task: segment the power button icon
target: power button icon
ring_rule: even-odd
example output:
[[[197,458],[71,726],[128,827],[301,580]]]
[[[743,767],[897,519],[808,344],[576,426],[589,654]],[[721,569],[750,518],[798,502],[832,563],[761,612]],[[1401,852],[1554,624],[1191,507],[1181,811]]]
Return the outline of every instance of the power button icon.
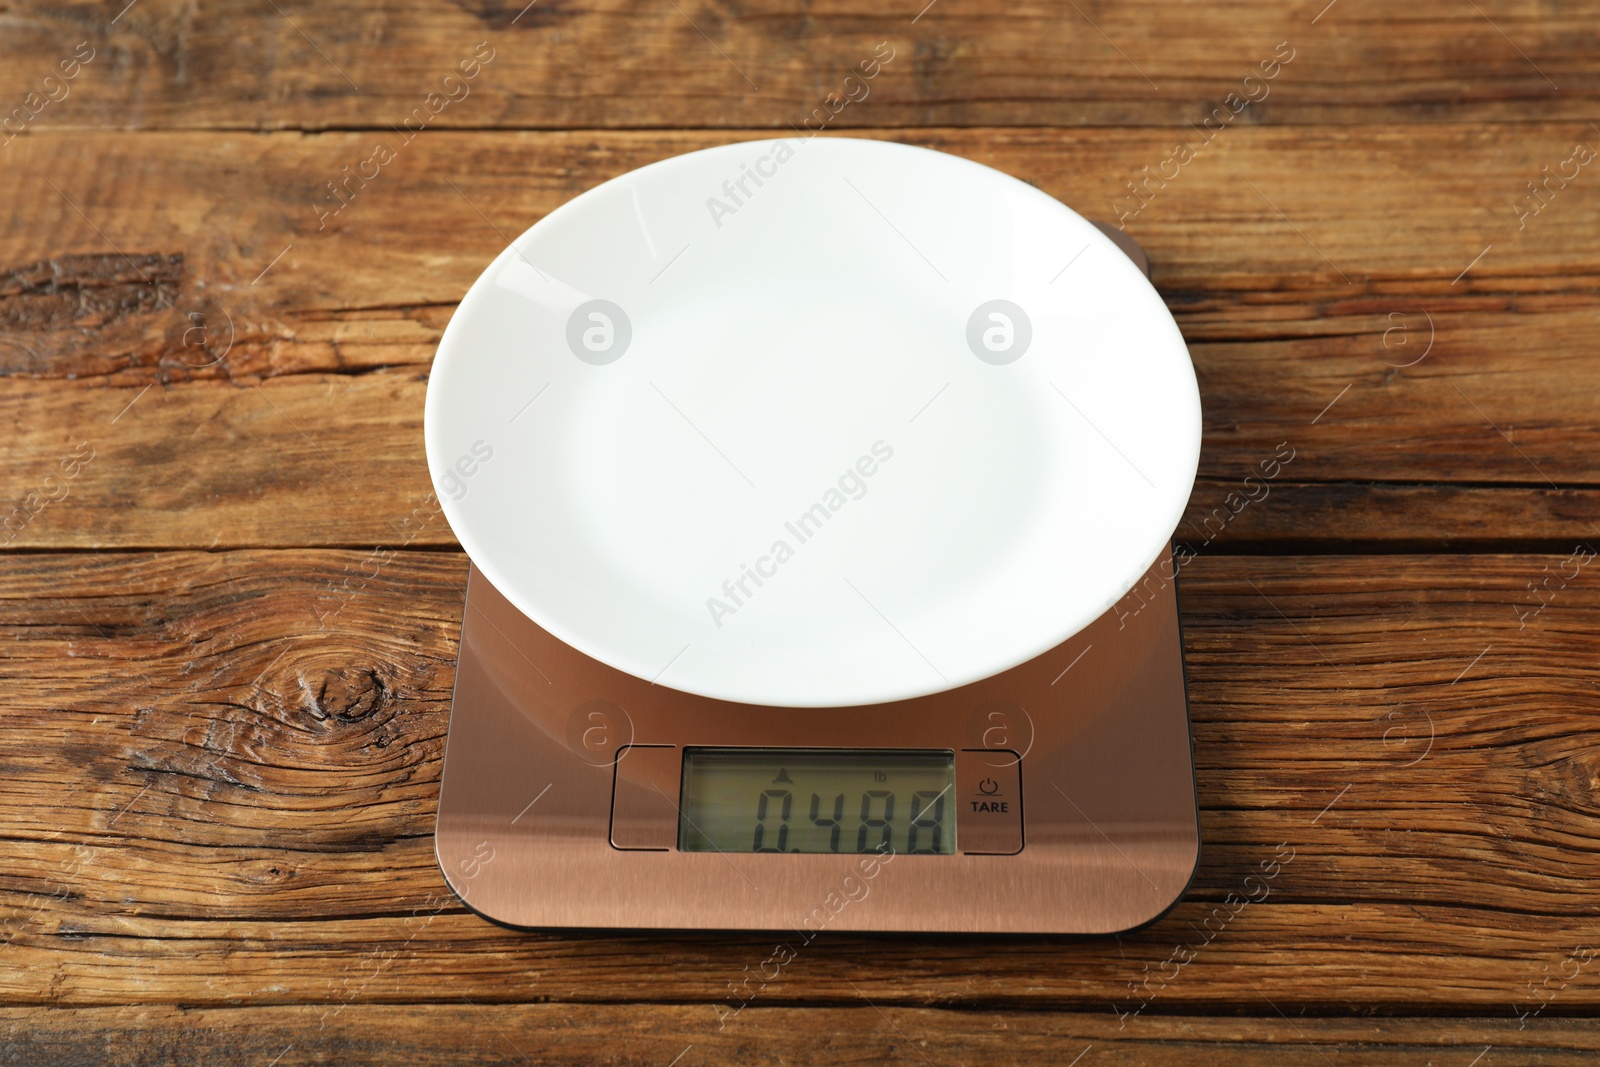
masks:
[[[978,788],[980,792],[986,795],[993,795],[997,793],[999,788],[998,784],[991,778],[986,778],[979,782]]]

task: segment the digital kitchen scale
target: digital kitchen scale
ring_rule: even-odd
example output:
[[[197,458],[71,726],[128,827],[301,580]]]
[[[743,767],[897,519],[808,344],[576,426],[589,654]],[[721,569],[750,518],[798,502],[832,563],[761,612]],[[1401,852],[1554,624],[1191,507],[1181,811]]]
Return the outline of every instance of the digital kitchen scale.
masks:
[[[1039,191],[965,160],[883,141],[800,139],[723,146],[650,165],[585,194],[526,232],[475,284],[443,339],[427,397],[428,456],[438,498],[472,561],[438,814],[436,853],[450,887],[481,915],[516,927],[1100,934],[1132,929],[1162,914],[1184,893],[1198,858],[1199,838],[1171,537],[1192,484],[1199,443],[1198,393],[1181,336],[1144,276],[1143,253],[1120,233],[1105,234]]]

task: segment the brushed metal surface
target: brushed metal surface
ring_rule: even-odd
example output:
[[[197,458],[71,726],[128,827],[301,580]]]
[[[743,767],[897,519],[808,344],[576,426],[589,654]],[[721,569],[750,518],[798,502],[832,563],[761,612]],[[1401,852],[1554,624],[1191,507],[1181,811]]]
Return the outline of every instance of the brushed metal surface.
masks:
[[[1173,563],[1168,552],[1123,600],[1080,634],[1037,658],[982,682],[908,701],[838,709],[775,709],[710,700],[652,684],[584,657],[520,614],[477,572],[470,575],[441,792],[436,849],[446,880],[467,904],[492,919],[522,927],[830,930],[1088,934],[1119,932],[1155,918],[1182,895],[1198,859],[1199,840]],[[984,761],[998,775],[1017,773],[1023,825],[1022,849],[1010,855],[816,855],[621,850],[611,845],[613,785],[631,746],[949,748],[958,751],[958,780],[976,773],[959,761]],[[646,783],[669,773],[659,761],[636,777]]]

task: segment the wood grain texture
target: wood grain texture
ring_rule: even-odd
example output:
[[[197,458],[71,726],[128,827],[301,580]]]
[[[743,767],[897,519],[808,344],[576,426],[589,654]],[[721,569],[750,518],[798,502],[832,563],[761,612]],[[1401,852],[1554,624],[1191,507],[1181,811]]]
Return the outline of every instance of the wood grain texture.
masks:
[[[97,381],[66,383],[0,379],[0,411],[15,420],[11,466],[0,471],[2,538],[15,548],[229,547],[319,544],[412,547],[455,545],[454,536],[433,498],[422,447],[421,419],[427,371],[398,366],[356,375],[311,374],[119,388]],[[1500,467],[1513,484],[1465,485],[1303,481],[1318,475],[1358,477],[1362,467],[1345,456],[1335,436],[1311,427],[1299,431],[1285,420],[1277,443],[1258,425],[1261,452],[1240,472],[1229,472],[1225,428],[1213,431],[1202,453],[1202,472],[1176,537],[1196,552],[1245,550],[1347,551],[1359,547],[1418,549],[1531,547],[1566,551],[1600,537],[1595,488],[1516,485],[1518,479],[1537,482],[1546,465],[1532,463],[1520,441],[1506,441],[1490,426],[1462,429],[1454,447],[1474,450],[1474,460]],[[1567,398],[1575,436],[1588,398],[1576,392]],[[1372,476],[1389,473],[1373,449],[1363,457]],[[1308,438],[1331,442],[1320,451],[1301,451]],[[1511,391],[1529,388],[1526,380],[1506,379]],[[1452,390],[1444,396],[1474,411]],[[1575,452],[1565,459],[1570,467],[1584,461]]]
[[[1566,555],[1580,545],[1595,544],[1599,533],[1590,525],[1600,517],[1600,492],[1589,488],[1561,489],[1542,486],[1293,482],[1287,474],[1269,483],[1201,479],[1197,483],[1174,540],[1194,552],[1323,552],[1541,551]]]
[[[1528,195],[1600,136],[1600,27],[1585,4],[1517,0],[1110,2],[906,5],[480,0],[404,5],[68,0],[0,12],[0,653],[0,1062],[54,1067],[125,1064],[859,1063],[1349,1065],[1589,1064],[1599,1058],[1600,588],[1590,546],[1600,537],[1599,180],[1591,167]],[[784,136],[810,125],[921,144],[994,165],[1137,237],[1195,359],[1206,415],[1201,470],[1177,539],[1198,554],[1180,578],[1205,852],[1188,897],[1151,927],[1111,940],[818,938],[772,981],[755,980],[779,935],[529,934],[497,928],[462,909],[438,876],[431,839],[467,564],[429,493],[419,422],[432,353],[464,290],[511,237],[587,188],[650,161],[722,142]],[[329,193],[382,142],[397,152],[375,178]]]
[[[244,2],[197,6],[169,0],[145,0],[119,17],[123,2],[77,2],[12,12],[0,58],[0,100],[19,104],[83,44],[94,56],[34,119],[39,124],[125,128],[389,128],[422,105],[430,91],[459,97],[430,116],[432,125],[453,128],[763,127],[783,130],[823,107],[829,93],[855,101],[837,112],[836,125],[1141,125],[1198,122],[1230,92],[1263,91],[1242,81],[1275,56],[1291,56],[1250,113],[1251,122],[1340,124],[1377,121],[1523,121],[1531,116],[1591,119],[1600,88],[1593,61],[1600,35],[1583,5],[1418,0],[1399,11],[1380,0],[1305,3],[1167,4],[1152,0],[1067,5],[1027,2],[1004,8],[925,1],[872,7],[827,0],[798,7],[769,0],[735,4],[698,0],[671,5],[502,0],[371,7]],[[443,80],[482,43],[494,57],[461,91]],[[863,91],[843,81],[884,44],[893,57]]]
[[[652,132],[605,134],[436,133],[421,137],[319,233],[317,187],[367,150],[373,135],[67,134],[22,138],[9,148],[23,197],[2,209],[0,409],[17,429],[0,494],[14,509],[38,489],[67,450],[86,441],[97,456],[61,499],[8,529],[15,547],[135,547],[451,543],[443,522],[414,528],[428,491],[419,426],[428,364],[456,300],[512,233],[596,182],[653,159],[724,140],[724,135]],[[1586,493],[1600,482],[1600,442],[1590,400],[1600,388],[1592,341],[1600,316],[1600,252],[1587,236],[1600,226],[1600,195],[1577,183],[1517,231],[1516,186],[1571,138],[1564,126],[1472,127],[1299,129],[1235,128],[1127,223],[1155,259],[1155,281],[1190,340],[1207,417],[1201,476],[1189,517],[1198,526],[1283,445],[1295,453],[1283,480],[1337,485],[1331,498],[1284,492],[1211,538],[1226,543],[1550,546],[1595,535]],[[1156,160],[1171,131],[928,131],[906,138],[1010,169],[1087,211],[1112,206],[1116,176]]]
[[[0,577],[0,634],[6,678],[0,756],[10,786],[0,797],[8,967],[0,972],[0,1000],[15,1005],[205,1004],[672,1000],[727,1007],[728,987],[770,952],[773,936],[516,934],[469,915],[448,894],[433,862],[431,835],[466,562],[459,553],[405,552],[383,567],[359,551],[13,555]],[[1600,802],[1600,693],[1592,676],[1600,598],[1592,562],[1533,602],[1527,584],[1562,570],[1560,556],[1199,558],[1183,571],[1182,596],[1205,852],[1187,900],[1153,926],[1121,938],[1078,941],[845,937],[817,940],[763,997],[768,1003],[852,1003],[1119,1010],[1262,1012],[1261,991],[1286,1011],[1430,1011],[1443,1003],[1502,1018],[1600,1009],[1600,961],[1566,962],[1592,943],[1600,880],[1594,845]],[[1154,981],[1184,945],[1195,953],[1170,981]],[[1558,993],[1533,999],[1543,980],[1572,969]]]
[[[1121,1028],[1110,1014],[1027,1013],[999,1010],[878,1009],[856,997],[853,1007],[757,1008],[720,1028],[703,1006],[558,1004],[353,1006],[336,1015],[319,1006],[205,1010],[142,1007],[40,1011],[0,1010],[0,1053],[35,1067],[98,1067],[107,1061],[201,1067],[230,1063],[298,1067],[321,1064],[502,1065],[597,1063],[626,1067],[804,1062],[817,1067],[870,1063],[1018,1065],[1083,1063],[1161,1067],[1275,1067],[1282,1064],[1348,1067],[1464,1067],[1487,1047],[1481,1063],[1568,1067],[1591,1063],[1600,1051],[1600,1029],[1593,1020],[1537,1019],[1521,1030],[1515,1020],[1374,1018],[1357,1020],[1296,1016],[1289,1018],[1142,1017]]]
[[[1600,255],[1588,236],[1600,215],[1600,199],[1585,169],[1534,216],[1521,218],[1527,182],[1564,161],[1577,141],[1600,138],[1581,121],[1514,125],[1354,126],[1283,129],[1236,123],[1223,129],[1165,184],[1142,174],[1171,156],[1175,143],[1201,140],[1188,126],[1135,129],[900,130],[876,128],[852,132],[950,151],[1017,175],[1091,217],[1123,222],[1151,254],[1155,285],[1205,340],[1326,340],[1362,334],[1372,355],[1407,364],[1419,350],[1379,345],[1391,310],[1413,311],[1412,342],[1423,329],[1419,304],[1462,328],[1454,340],[1495,325],[1511,340],[1505,313],[1593,310]],[[645,164],[698,148],[774,136],[758,130],[531,133],[426,130],[411,139],[394,131],[252,134],[51,132],[16,140],[7,151],[17,195],[0,206],[7,321],[36,334],[36,373],[79,353],[50,332],[109,325],[78,313],[47,290],[57,275],[69,293],[116,286],[126,315],[149,309],[129,302],[138,282],[163,282],[139,257],[183,255],[181,276],[164,280],[201,311],[208,296],[244,320],[243,339],[284,336],[282,315],[451,306],[511,236],[593,185]],[[334,198],[327,190],[384,143],[396,157]],[[140,356],[130,341],[101,356]],[[1140,204],[1124,183],[1137,177],[1144,192]]]

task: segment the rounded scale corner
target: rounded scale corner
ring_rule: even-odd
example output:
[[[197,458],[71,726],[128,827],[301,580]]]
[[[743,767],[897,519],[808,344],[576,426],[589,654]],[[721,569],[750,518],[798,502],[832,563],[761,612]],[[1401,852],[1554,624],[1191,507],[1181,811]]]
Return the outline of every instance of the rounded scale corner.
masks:
[[[571,930],[555,927],[545,928],[520,924],[488,912],[475,904],[450,881],[449,876],[445,874],[445,880],[452,893],[467,912],[493,925],[509,932],[521,934],[536,933],[546,929],[552,932],[571,933]]]
[[[444,854],[446,848],[454,836],[442,826],[437,826],[434,838],[434,852],[436,864],[445,885],[456,899],[473,912],[493,921],[493,917],[485,915],[470,903],[456,875],[452,872]]]
[[[1184,900],[1192,886],[1199,869],[1202,852],[1202,842],[1197,832],[1193,839],[1193,852],[1182,886],[1165,904],[1161,906],[1148,917],[1123,928],[1105,931],[1099,936],[1119,936],[1141,931],[1159,922],[1169,914]]]

